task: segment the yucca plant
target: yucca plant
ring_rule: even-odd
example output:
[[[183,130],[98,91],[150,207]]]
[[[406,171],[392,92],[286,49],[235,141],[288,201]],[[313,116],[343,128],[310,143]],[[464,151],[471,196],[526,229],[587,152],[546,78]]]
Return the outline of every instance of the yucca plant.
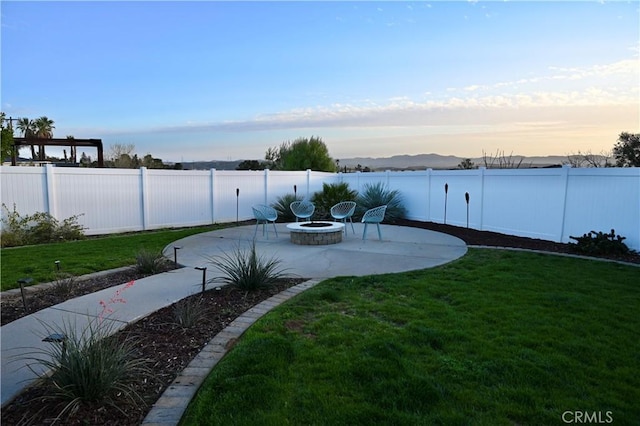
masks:
[[[293,194],[289,193],[277,199],[276,202],[271,205],[278,213],[278,220],[284,222],[295,222],[296,219],[289,206],[293,202],[302,200],[302,198]]]
[[[384,222],[392,223],[398,219],[403,218],[406,214],[406,209],[403,205],[401,193],[397,190],[389,190],[383,183],[379,182],[374,184],[365,184],[363,190],[358,196],[356,200],[357,204],[356,211],[354,215],[359,220],[367,210],[383,205],[387,205]]]
[[[357,191],[350,189],[348,183],[343,182],[341,183],[333,183],[331,184],[323,183],[323,189],[313,194],[312,201],[316,208],[316,216],[321,219],[331,219],[330,209],[336,204],[343,201],[355,201],[357,196]]]
[[[263,287],[269,287],[284,276],[285,270],[280,267],[282,261],[274,257],[268,258],[257,255],[255,244],[253,240],[251,247],[247,249],[238,248],[232,252],[209,258],[209,261],[223,274],[209,280],[210,283],[219,283],[228,284],[236,286],[240,289],[248,291],[256,290]]]
[[[134,382],[150,377],[152,373],[146,359],[136,358],[136,349],[133,341],[128,339],[119,339],[113,334],[116,321],[102,321],[96,318],[79,332],[70,324],[65,324],[61,327],[44,324],[46,336],[56,336],[60,341],[52,342],[43,349],[38,348],[27,352],[23,357],[30,361],[29,368],[40,377],[42,385],[46,387],[46,398],[62,401],[61,410],[56,416],[56,421],[71,415],[83,404],[104,404],[118,408],[124,398],[136,404],[146,404],[135,389]]]

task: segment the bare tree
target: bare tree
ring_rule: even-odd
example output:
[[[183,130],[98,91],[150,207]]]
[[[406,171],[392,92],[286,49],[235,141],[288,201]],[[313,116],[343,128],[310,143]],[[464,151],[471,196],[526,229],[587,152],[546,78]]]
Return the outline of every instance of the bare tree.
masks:
[[[117,144],[110,145],[108,158],[112,162],[113,166],[111,167],[122,168],[136,168],[134,159],[133,161],[134,156],[132,155],[135,148],[135,144],[121,144],[117,143]]]
[[[570,165],[575,168],[588,168],[609,167],[613,167],[613,156],[611,151],[602,151],[598,154],[593,154],[590,150],[584,152],[578,151],[575,153],[571,153],[567,154],[567,161],[564,163]]]
[[[484,166],[488,169],[494,168],[501,169],[517,169],[523,167],[531,167],[531,162],[527,165],[522,166],[523,161],[525,157],[514,158],[513,153],[505,155],[504,151],[496,150],[495,155],[487,154],[483,149],[483,162]]]

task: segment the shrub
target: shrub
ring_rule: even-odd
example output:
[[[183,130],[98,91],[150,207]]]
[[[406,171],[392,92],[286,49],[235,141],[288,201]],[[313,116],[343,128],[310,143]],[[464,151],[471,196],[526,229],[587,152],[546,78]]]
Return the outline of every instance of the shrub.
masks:
[[[276,202],[272,206],[278,213],[278,220],[285,222],[295,222],[296,219],[289,206],[292,202],[297,201],[301,201],[302,197],[298,197],[294,194],[289,193],[277,199]]]
[[[627,238],[615,234],[615,230],[611,229],[610,233],[607,233],[591,231],[581,237],[570,236],[570,238],[578,242],[573,244],[573,249],[578,253],[598,255],[604,254],[607,255],[617,255],[631,253],[628,247],[623,241]]]
[[[403,218],[406,214],[406,209],[403,205],[402,196],[398,190],[390,190],[383,184],[379,182],[375,184],[365,184],[364,189],[358,196],[356,200],[357,204],[355,215],[359,220],[367,210],[383,205],[387,205],[385,216],[385,222],[394,222],[395,220]]]
[[[2,219],[2,225],[1,243],[2,247],[11,247],[24,245],[48,243],[62,241],[78,240],[84,238],[84,228],[78,222],[79,215],[75,215],[66,219],[61,223],[48,213],[41,212],[37,212],[31,215],[22,216],[17,212],[15,203],[11,212],[4,203],[1,205],[6,212],[6,217]]]
[[[250,291],[270,286],[283,277],[285,271],[280,268],[281,260],[270,258],[266,258],[257,254],[254,241],[249,249],[244,250],[239,247],[233,252],[210,258],[210,262],[223,274],[208,281],[212,283],[217,282],[227,284],[234,285],[243,290]]]
[[[101,322],[96,318],[78,333],[71,323],[61,327],[51,326],[43,323],[47,335],[55,334],[66,337],[62,343],[52,342],[43,349],[35,349],[23,356],[31,362],[30,367],[40,378],[47,389],[46,398],[64,401],[65,405],[57,415],[59,419],[65,415],[72,415],[84,403],[96,403],[109,405],[118,408],[120,399],[126,398],[136,403],[145,403],[135,390],[134,383],[151,375],[146,359],[135,359],[135,346],[130,339],[119,340],[116,336],[112,336],[116,322],[111,321]],[[44,372],[36,372],[32,364],[37,365],[42,368]]]
[[[183,299],[173,306],[174,323],[183,328],[189,328],[195,325],[208,314],[210,310],[200,297],[195,297]]]
[[[355,201],[357,196],[357,191],[349,189],[348,183],[333,183],[331,184],[323,183],[323,189],[313,194],[312,201],[316,208],[316,216],[322,219],[331,219],[330,209],[336,204],[343,201]]]
[[[76,278],[74,275],[66,273],[56,272],[54,279],[52,283],[52,291],[57,295],[65,297],[69,296],[72,292],[77,282]]]
[[[154,252],[144,249],[140,249],[136,255],[136,269],[139,273],[147,275],[151,275],[159,273],[163,271],[166,264],[168,260],[163,256],[161,252]]]

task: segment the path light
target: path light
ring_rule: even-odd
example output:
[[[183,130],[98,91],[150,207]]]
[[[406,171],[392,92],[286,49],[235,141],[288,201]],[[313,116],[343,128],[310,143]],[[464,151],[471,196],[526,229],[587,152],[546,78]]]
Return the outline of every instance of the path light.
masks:
[[[56,266],[56,270],[59,271],[60,271],[60,262],[61,261],[57,260],[54,262]]]
[[[467,228],[469,228],[469,198],[470,200],[469,193],[467,192],[465,192],[465,198],[467,206]]]
[[[297,185],[294,184],[293,186],[294,192],[294,199],[297,200]]]
[[[175,246],[173,247],[174,253],[174,262],[176,267],[178,266],[177,257],[177,250],[181,249],[182,247]]]
[[[445,197],[444,216],[444,224],[446,224],[447,205],[448,189],[448,183],[445,183],[444,187],[445,193]]]
[[[45,342],[61,343],[62,347],[62,357],[64,358],[66,355],[66,346],[67,336],[64,334],[58,333],[54,333],[44,338],[42,341]]]
[[[205,290],[206,278],[206,273],[207,267],[195,267],[196,270],[199,270],[203,272],[202,279],[202,292],[204,295]]]
[[[32,278],[28,277],[24,278],[22,278],[17,281],[20,286],[21,294],[24,308],[25,312],[28,311],[28,310],[25,293],[24,289],[24,285],[26,284],[30,284],[33,280]]]

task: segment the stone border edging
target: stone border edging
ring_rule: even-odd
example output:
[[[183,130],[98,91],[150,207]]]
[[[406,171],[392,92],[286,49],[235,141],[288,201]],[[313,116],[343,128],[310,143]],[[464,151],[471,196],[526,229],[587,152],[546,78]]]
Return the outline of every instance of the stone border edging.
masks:
[[[187,407],[204,381],[211,371],[233,346],[238,338],[253,324],[264,315],[284,302],[321,282],[321,279],[311,279],[281,292],[260,303],[248,310],[233,321],[223,330],[214,336],[167,388],[153,406],[141,424],[145,426],[160,426],[177,425],[180,421],[185,412]]]

